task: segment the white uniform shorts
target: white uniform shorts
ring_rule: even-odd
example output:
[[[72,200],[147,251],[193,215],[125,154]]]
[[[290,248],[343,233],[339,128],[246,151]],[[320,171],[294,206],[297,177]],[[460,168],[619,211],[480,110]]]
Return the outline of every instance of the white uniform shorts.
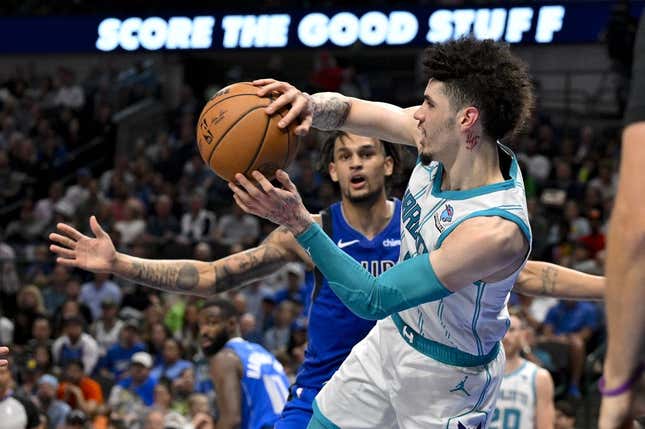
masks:
[[[358,343],[336,373],[316,397],[314,403],[314,416],[307,428],[314,429],[373,429],[377,428],[474,429],[484,429],[490,421],[503,375],[505,359],[502,347],[492,361],[484,365],[472,367],[460,367],[448,365],[435,360],[419,352],[404,340],[390,317],[378,322],[365,339]]]

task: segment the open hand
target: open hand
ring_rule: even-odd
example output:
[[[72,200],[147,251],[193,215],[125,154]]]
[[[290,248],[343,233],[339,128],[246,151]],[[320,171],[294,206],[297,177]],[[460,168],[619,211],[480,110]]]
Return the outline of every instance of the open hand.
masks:
[[[288,113],[279,121],[278,125],[281,129],[287,127],[296,120],[301,119],[299,125],[295,127],[294,132],[297,135],[304,135],[308,133],[312,125],[313,113],[313,106],[309,95],[302,92],[289,83],[277,81],[273,79],[260,79],[252,82],[258,89],[257,95],[262,97],[273,92],[279,93],[278,98],[265,108],[265,112],[270,115],[281,110],[284,107],[290,105]]]
[[[313,221],[312,216],[303,205],[302,200],[296,188],[285,171],[277,169],[276,178],[283,186],[282,190],[273,186],[269,180],[258,171],[253,171],[251,174],[258,184],[252,182],[243,175],[238,173],[235,177],[237,184],[229,182],[229,187],[234,193],[234,198],[236,202],[244,211],[261,217],[288,228],[295,236],[306,230]]]
[[[71,226],[63,223],[57,224],[58,233],[53,233],[49,235],[50,240],[56,244],[50,245],[50,250],[59,256],[57,258],[57,263],[70,267],[75,267],[98,273],[103,272],[110,272],[116,259],[117,254],[112,241],[108,234],[103,230],[94,216],[90,216],[90,227],[95,236],[94,238],[83,234]]]

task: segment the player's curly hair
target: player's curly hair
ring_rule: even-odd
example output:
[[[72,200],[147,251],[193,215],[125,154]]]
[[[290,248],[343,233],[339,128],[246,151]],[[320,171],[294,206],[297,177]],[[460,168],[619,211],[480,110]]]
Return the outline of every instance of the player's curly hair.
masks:
[[[484,133],[495,140],[516,134],[525,126],[534,104],[533,90],[526,66],[523,61],[511,53],[508,44],[489,40],[478,40],[468,37],[429,46],[423,53],[423,63],[428,79],[434,79],[444,84],[446,94],[450,99],[452,107],[456,110],[470,105],[477,107],[480,111]]]

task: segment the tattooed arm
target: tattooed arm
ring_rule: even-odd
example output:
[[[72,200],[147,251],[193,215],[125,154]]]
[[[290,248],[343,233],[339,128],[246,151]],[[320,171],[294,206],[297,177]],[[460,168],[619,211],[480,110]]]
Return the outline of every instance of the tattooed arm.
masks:
[[[312,262],[306,254],[297,244],[292,234],[284,228],[275,229],[260,246],[211,262],[193,260],[153,260],[134,257],[116,251],[109,236],[100,226],[93,216],[89,221],[96,238],[85,236],[71,226],[64,224],[58,224],[58,233],[51,234],[50,238],[55,243],[49,248],[59,256],[56,261],[60,264],[83,269],[94,272],[108,272],[131,281],[168,292],[207,296],[245,285],[273,273],[286,262],[301,261],[312,267]]]
[[[547,296],[565,299],[584,300],[602,300],[605,288],[605,277],[592,275],[550,263],[535,261],[528,261],[524,268],[520,273],[515,285],[515,290],[521,294],[539,296]]]
[[[309,95],[299,90],[287,82],[280,82],[273,79],[261,79],[253,82],[258,88],[258,95],[263,96],[276,93],[280,94],[266,109],[267,114],[272,114],[284,108],[289,110],[279,122],[278,126],[283,128],[293,126],[295,134],[306,134],[311,127],[323,130],[341,130],[369,137],[385,140],[390,142],[415,146],[420,137],[417,127],[417,122],[413,117],[415,108],[403,109],[393,105],[377,102],[373,102],[345,96],[338,93],[326,92]]]

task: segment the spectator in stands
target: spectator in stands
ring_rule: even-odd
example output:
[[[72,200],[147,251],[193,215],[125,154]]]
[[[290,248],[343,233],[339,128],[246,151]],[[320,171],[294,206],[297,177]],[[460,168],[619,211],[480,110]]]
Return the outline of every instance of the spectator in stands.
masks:
[[[262,333],[257,329],[257,325],[255,316],[252,313],[248,312],[241,315],[239,323],[240,325],[240,333],[242,338],[250,342],[258,343],[258,344],[262,343]]]
[[[13,391],[15,384],[10,371],[5,365],[0,368],[0,415],[2,419],[0,423],[0,427],[8,429],[29,429],[36,428],[40,422],[38,409],[29,399],[16,395]]]
[[[119,232],[121,238],[119,243],[123,246],[129,246],[143,235],[146,229],[146,222],[143,218],[144,207],[140,200],[133,198],[129,198],[126,204],[122,219],[117,221],[114,225],[114,229]]]
[[[185,369],[193,366],[191,362],[181,359],[182,353],[182,349],[180,343],[173,338],[167,338],[164,343],[161,363],[152,370],[151,376],[157,380],[163,377],[173,380],[180,376]]]
[[[26,349],[29,353],[33,353],[38,346],[44,347],[50,350],[53,344],[52,335],[52,329],[51,324],[48,318],[44,316],[39,316],[33,321],[32,330],[32,338],[28,341]]]
[[[94,280],[83,284],[81,287],[80,297],[80,301],[88,306],[92,312],[93,320],[98,320],[101,315],[101,303],[106,300],[111,300],[120,305],[122,294],[120,289],[117,284],[110,280],[111,276],[105,273],[96,273],[94,276]]]
[[[591,226],[588,219],[585,217],[580,215],[580,208],[578,202],[574,200],[569,200],[565,203],[564,212],[564,216],[569,225],[568,239],[574,241],[591,233]]]
[[[162,356],[165,342],[167,339],[172,337],[172,333],[168,327],[160,321],[158,321],[149,325],[149,329],[147,331],[147,349],[152,356],[155,363],[155,366],[161,363],[163,358]]]
[[[101,306],[102,310],[100,318],[94,323],[90,331],[92,335],[96,340],[99,346],[101,356],[105,356],[107,352],[111,347],[119,342],[119,335],[125,323],[117,317],[119,308],[118,303],[110,299],[106,299],[102,301]]]
[[[87,415],[82,410],[78,410],[74,409],[67,416],[65,420],[65,424],[61,429],[87,429],[88,421]]]
[[[3,281],[0,281],[0,308],[5,315],[9,317],[13,316],[16,311],[16,298],[20,285],[15,263],[15,252],[9,245],[3,242],[2,226],[0,228],[0,277]],[[0,193],[1,193],[4,186],[1,186]],[[4,183],[1,179],[0,174],[0,182]],[[0,198],[0,205],[2,203]]]
[[[58,429],[65,421],[65,419],[71,409],[69,405],[56,397],[59,385],[57,378],[50,374],[45,374],[40,377],[38,381],[38,386],[36,395],[40,409],[47,414],[48,420],[48,429]]]
[[[276,311],[275,324],[265,332],[263,344],[270,352],[275,354],[281,351],[285,351],[288,346],[291,333],[291,327],[294,320],[293,315],[293,302],[286,300],[277,305]]]
[[[199,192],[195,192],[190,199],[190,203],[189,210],[183,214],[180,225],[181,229],[180,239],[185,244],[194,244],[206,239],[212,234],[215,229],[216,223],[216,219],[214,213],[204,208],[205,200],[204,195]]]
[[[67,284],[70,279],[70,273],[68,268],[57,264],[54,267],[48,283],[43,289],[42,295],[44,300],[44,305],[48,314],[55,315],[66,299],[66,288]]]
[[[145,351],[145,345],[139,340],[139,329],[137,320],[129,320],[124,323],[119,335],[119,342],[111,346],[107,351],[107,353],[100,363],[101,369],[101,375],[105,377],[109,380],[118,381],[124,377],[131,361],[132,356],[139,352]]]
[[[195,389],[195,373],[193,367],[186,367],[181,373],[179,377],[172,381],[171,388],[173,400],[171,407],[172,410],[177,412],[183,416],[188,416],[189,410],[189,398]]]
[[[14,325],[12,321],[5,317],[0,313],[0,344],[10,344],[13,342],[14,330]]]
[[[595,257],[596,253],[604,249],[606,244],[606,238],[604,233],[602,230],[602,212],[598,209],[592,209],[589,214],[591,229],[590,233],[580,238],[580,241],[585,244],[591,253],[590,257]]]
[[[215,233],[214,238],[219,242],[227,246],[235,244],[240,244],[245,247],[249,247],[256,243],[260,233],[259,222],[257,217],[247,214],[234,203],[231,213],[222,216],[219,221]]]
[[[54,334],[59,335],[63,331],[64,325],[64,320],[74,317],[79,317],[83,320],[84,326],[91,326],[92,320],[91,311],[85,305],[74,299],[68,299],[59,308],[54,315],[53,319]]]
[[[98,382],[84,374],[83,367],[83,363],[79,360],[69,360],[66,364],[63,369],[62,377],[64,381],[59,384],[57,395],[58,399],[68,403],[73,410],[77,408],[89,415],[93,415],[104,401],[101,387]]]
[[[279,290],[275,293],[275,299],[277,304],[279,304],[286,300],[303,303],[301,304],[307,303],[307,293],[305,281],[304,269],[299,263],[288,263],[284,269],[287,275],[287,283],[286,288]]]
[[[73,316],[64,320],[63,325],[63,335],[56,339],[52,347],[52,353],[56,364],[65,368],[69,362],[74,362],[78,361],[82,362],[82,368],[86,374],[92,374],[99,358],[99,347],[95,339],[88,334],[83,332],[84,322],[81,316]]]
[[[44,227],[40,221],[35,215],[33,202],[30,198],[23,200],[19,216],[19,218],[9,222],[5,230],[5,237],[10,241],[27,245],[36,241],[42,236]]]
[[[60,85],[53,101],[55,105],[70,108],[78,111],[84,106],[85,100],[85,95],[82,86],[77,83],[75,73],[71,70],[63,68],[60,68],[58,72],[58,77]]]
[[[67,205],[74,213],[90,196],[90,183],[92,179],[92,175],[89,169],[84,167],[78,170],[76,174],[77,181],[75,185],[70,186],[66,191],[64,197],[59,202]]]
[[[15,346],[25,346],[32,336],[33,324],[36,319],[45,315],[46,311],[43,304],[43,299],[39,289],[35,285],[24,286],[18,293],[17,298],[17,310],[14,322],[14,335],[13,342]]]
[[[51,255],[47,246],[45,245],[38,245],[33,247],[33,258],[25,269],[23,278],[28,282],[41,286],[46,285],[55,265],[50,256]]]
[[[243,288],[241,291],[245,296],[247,304],[247,311],[253,315],[257,321],[259,314],[260,316],[263,297],[273,293],[272,289],[263,281],[259,280]]]
[[[163,250],[163,247],[172,243],[180,232],[179,222],[172,212],[173,205],[172,201],[168,195],[162,194],[157,199],[154,206],[154,214],[148,218],[146,229],[145,241],[155,246],[160,250]]]
[[[148,412],[145,416],[143,420],[143,429],[155,429],[164,428],[164,420],[165,412],[159,409],[155,408]]]
[[[598,327],[600,322],[600,317],[597,307],[593,303],[581,301],[560,301],[556,306],[550,309],[544,322],[544,336],[546,340],[559,343],[568,346],[571,376],[567,393],[572,397],[577,399],[581,396],[579,385],[584,367],[586,351],[586,344]]]
[[[154,401],[154,393],[156,382],[149,374],[152,367],[152,358],[147,352],[139,352],[132,355],[129,372],[130,375],[112,387],[108,403],[113,411],[123,420],[127,422],[131,422],[139,418],[147,408],[153,405]]]

